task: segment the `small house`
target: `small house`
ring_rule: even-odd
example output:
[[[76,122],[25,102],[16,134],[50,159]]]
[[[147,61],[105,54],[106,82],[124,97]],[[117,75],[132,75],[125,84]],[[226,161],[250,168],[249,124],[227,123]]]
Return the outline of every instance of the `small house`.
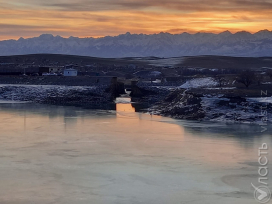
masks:
[[[64,72],[64,76],[77,76],[78,73],[76,69],[68,68],[70,69],[65,69]]]

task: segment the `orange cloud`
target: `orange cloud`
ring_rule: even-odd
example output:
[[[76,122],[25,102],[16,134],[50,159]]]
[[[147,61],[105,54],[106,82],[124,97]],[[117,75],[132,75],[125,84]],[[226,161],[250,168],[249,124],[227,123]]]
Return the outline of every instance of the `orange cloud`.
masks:
[[[220,1],[210,0],[206,1],[194,0],[170,0],[166,2],[165,0],[150,1],[118,0],[104,0],[92,0],[64,1],[67,3],[62,3],[58,0],[47,0],[46,2],[39,0],[25,0],[23,4],[16,0],[11,0],[7,3],[0,0],[0,16],[1,20],[0,25],[0,40],[23,37],[32,37],[44,33],[50,33],[67,37],[71,36],[86,37],[100,37],[108,35],[115,35],[128,32],[149,34],[163,32],[177,33],[186,32],[194,33],[201,31],[218,33],[227,30],[234,32],[242,30],[246,30],[252,32],[256,32],[263,29],[271,29],[272,10],[271,1],[236,0],[226,1]]]

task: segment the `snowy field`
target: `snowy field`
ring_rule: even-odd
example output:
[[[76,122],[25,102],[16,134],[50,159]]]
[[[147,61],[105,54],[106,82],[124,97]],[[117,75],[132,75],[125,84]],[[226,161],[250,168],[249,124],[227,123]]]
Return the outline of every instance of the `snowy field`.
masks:
[[[53,89],[51,88],[64,89],[69,90],[74,89],[79,90],[83,90],[91,88],[97,88],[94,86],[73,86],[57,85],[35,85],[19,84],[0,84],[0,88],[3,87],[17,87],[32,88],[37,89],[35,88],[46,89]]]
[[[199,78],[193,79],[188,81],[179,87],[182,88],[187,89],[192,88],[209,87],[213,87],[218,85],[218,84],[213,78],[209,77],[205,78]]]
[[[51,96],[57,96],[66,95],[74,91],[80,92],[83,91],[89,91],[97,93],[101,92],[100,88],[99,87],[91,86],[90,87],[84,86],[70,86],[48,85],[8,85],[4,84],[6,85],[0,85],[0,100],[5,101],[17,101],[34,101],[38,102],[45,99],[46,97]]]
[[[268,103],[272,103],[272,97],[259,97],[257,98],[247,98],[247,100],[255,102]]]

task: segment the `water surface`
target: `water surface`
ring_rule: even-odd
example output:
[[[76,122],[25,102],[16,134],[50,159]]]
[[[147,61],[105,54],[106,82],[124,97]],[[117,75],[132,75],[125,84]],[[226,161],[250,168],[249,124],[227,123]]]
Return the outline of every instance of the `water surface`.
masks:
[[[254,203],[252,183],[258,184],[258,149],[264,141],[272,149],[271,127],[265,132],[261,133],[261,127],[256,125],[228,125],[217,123],[203,123],[177,120],[135,112],[131,104],[117,104],[117,111],[109,111],[89,110],[71,107],[40,105],[28,103],[24,104],[0,103],[0,110],[0,204],[28,204],[32,203],[47,204],[85,204],[89,203],[102,204],[127,204],[131,203],[162,204],[192,203],[197,204]],[[272,183],[272,178],[269,174],[269,182]],[[272,161],[271,153],[268,158]]]

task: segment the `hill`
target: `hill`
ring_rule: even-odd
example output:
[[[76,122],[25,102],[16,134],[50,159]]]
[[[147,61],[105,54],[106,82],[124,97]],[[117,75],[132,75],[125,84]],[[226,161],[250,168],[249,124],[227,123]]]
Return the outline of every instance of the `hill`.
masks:
[[[266,67],[272,68],[272,57],[242,57],[220,56],[192,56],[169,58],[148,57],[138,58],[128,57],[130,58],[103,58],[83,56],[70,55],[54,54],[32,54],[28,55],[22,55],[4,56],[0,56],[0,65],[5,67],[5,64],[31,64],[40,66],[47,65],[61,65],[76,64],[80,66],[96,65],[102,72],[104,68],[108,68],[117,66],[122,67],[129,67],[129,65],[134,65],[139,68],[156,67],[169,67],[167,68],[184,67],[206,68],[213,69],[257,69],[261,68]]]

